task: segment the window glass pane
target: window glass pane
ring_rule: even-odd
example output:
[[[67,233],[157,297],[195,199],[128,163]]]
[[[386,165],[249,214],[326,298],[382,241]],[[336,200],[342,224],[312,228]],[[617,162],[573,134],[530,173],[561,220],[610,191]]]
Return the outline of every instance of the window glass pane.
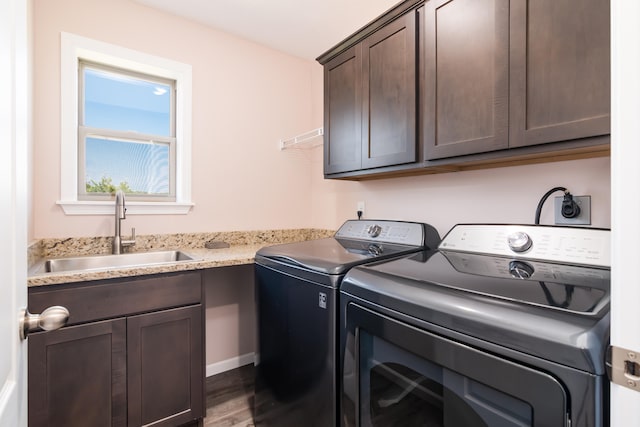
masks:
[[[155,143],[108,139],[92,136],[86,138],[86,156],[85,185],[87,193],[107,193],[119,188],[129,194],[167,196],[170,190],[169,184],[170,168],[170,152],[169,145],[164,143]]]
[[[84,126],[123,131],[134,131],[147,134],[166,136],[171,136],[171,85],[149,81],[118,73],[84,67]]]

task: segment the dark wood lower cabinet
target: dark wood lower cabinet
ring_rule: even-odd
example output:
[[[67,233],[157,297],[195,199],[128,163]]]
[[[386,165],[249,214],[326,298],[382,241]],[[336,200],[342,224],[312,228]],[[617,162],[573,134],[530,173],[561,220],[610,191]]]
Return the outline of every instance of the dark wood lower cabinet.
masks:
[[[126,319],[118,319],[71,327],[47,333],[37,333],[29,336],[28,392],[29,396],[29,426],[35,426],[96,427],[127,426]]]
[[[202,315],[200,306],[194,306],[130,317],[127,321],[128,377],[128,403],[129,426],[147,425],[156,422],[155,426],[172,426],[184,424],[196,418],[204,412],[202,398],[192,398],[202,394],[204,376],[202,354]]]
[[[169,427],[201,423],[205,413],[204,396],[204,337],[201,272],[184,273],[78,284],[58,285],[29,289],[29,308],[37,312],[45,305],[66,305],[71,314],[68,325],[60,330],[30,334],[28,340],[28,398],[30,427],[128,427],[148,425]],[[101,306],[107,298],[111,304],[108,311],[115,316],[110,319],[91,319],[86,313],[88,308]],[[136,287],[163,289],[163,284],[178,292],[138,293]],[[149,301],[153,301],[154,311],[148,311]]]

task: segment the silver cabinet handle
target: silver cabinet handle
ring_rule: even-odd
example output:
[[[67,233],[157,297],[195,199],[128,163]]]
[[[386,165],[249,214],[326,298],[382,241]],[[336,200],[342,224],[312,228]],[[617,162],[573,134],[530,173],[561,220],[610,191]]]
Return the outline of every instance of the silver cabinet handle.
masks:
[[[69,317],[69,312],[65,307],[59,306],[51,306],[43,311],[41,314],[30,314],[27,309],[23,309],[19,321],[20,337],[23,341],[27,337],[28,333],[40,330],[49,331],[58,329],[65,325]]]

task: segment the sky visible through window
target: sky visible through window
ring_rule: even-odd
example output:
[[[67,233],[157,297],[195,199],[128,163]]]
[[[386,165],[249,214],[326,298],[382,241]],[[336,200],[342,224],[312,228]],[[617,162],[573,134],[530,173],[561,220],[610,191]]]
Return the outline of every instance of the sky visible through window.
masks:
[[[84,67],[84,74],[84,126],[94,128],[119,131],[131,131],[143,134],[167,137],[171,136],[171,85],[147,81],[122,74]],[[115,138],[107,132],[99,132],[99,135],[89,135],[86,140],[85,182],[98,182],[105,178],[111,178],[113,184],[117,186],[125,181],[132,192],[159,195],[169,194],[169,145],[164,143],[152,143],[143,140]]]

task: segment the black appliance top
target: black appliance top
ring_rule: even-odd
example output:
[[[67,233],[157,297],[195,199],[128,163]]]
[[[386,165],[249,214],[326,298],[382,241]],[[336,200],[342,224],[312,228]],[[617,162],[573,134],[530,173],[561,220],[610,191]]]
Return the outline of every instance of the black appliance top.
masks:
[[[275,261],[318,273],[330,275],[341,275],[354,266],[380,259],[385,259],[415,252],[427,248],[436,248],[440,241],[438,233],[432,226],[421,223],[379,220],[349,220],[343,224],[333,237],[293,243],[276,245],[265,247],[259,250],[256,255],[256,261],[267,260]]]
[[[436,325],[533,355],[597,374],[603,369],[603,352],[609,337],[610,271],[608,267],[608,230],[587,229],[579,230],[573,228],[563,235],[560,227],[548,228],[518,227],[505,233],[501,226],[489,231],[489,226],[474,226],[478,232],[459,229],[443,238],[438,251],[425,251],[396,260],[378,262],[350,270],[342,284],[342,291],[363,300]],[[505,248],[496,242],[502,239],[487,238],[487,231],[492,236],[498,230],[506,239],[516,232],[525,232],[533,243],[523,250],[504,253]],[[550,262],[552,258],[565,259],[563,244],[575,262]],[[482,235],[483,243],[474,242],[475,236]],[[543,242],[547,247],[543,250],[534,246]]]

